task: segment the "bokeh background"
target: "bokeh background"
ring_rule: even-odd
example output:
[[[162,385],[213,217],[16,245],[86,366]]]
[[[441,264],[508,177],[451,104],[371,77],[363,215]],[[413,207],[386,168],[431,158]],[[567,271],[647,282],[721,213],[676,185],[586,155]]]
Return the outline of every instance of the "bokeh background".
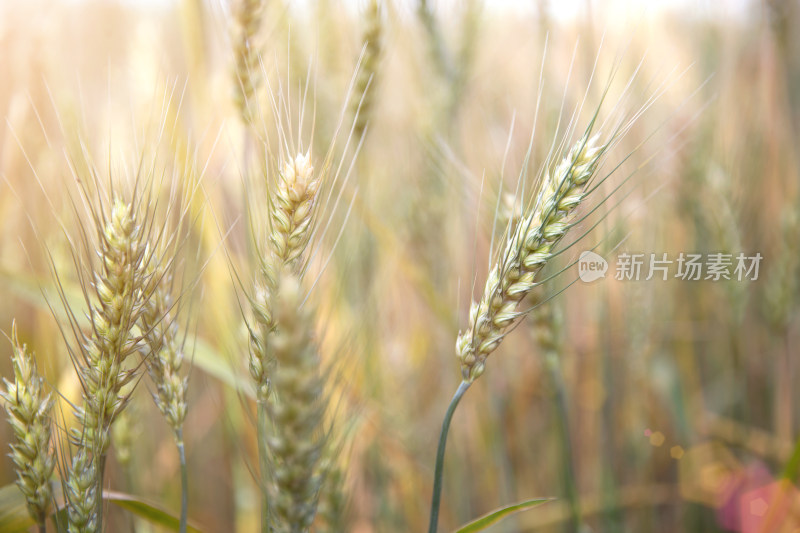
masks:
[[[491,531],[698,532],[792,532],[800,530],[800,418],[798,380],[800,57],[800,5],[790,0],[719,2],[379,1],[289,0],[268,0],[254,47],[260,52],[257,120],[249,133],[237,105],[235,4],[219,1],[1,0],[0,16],[0,330],[9,333],[14,318],[60,401],[66,419],[79,387],[57,324],[60,304],[53,288],[52,263],[69,289],[72,265],[60,221],[74,230],[69,195],[75,189],[68,156],[82,143],[124,181],[139,153],[156,146],[173,173],[202,182],[185,264],[196,283],[184,319],[194,345],[185,436],[190,474],[190,517],[207,532],[256,531],[258,508],[254,427],[247,371],[247,340],[230,265],[248,265],[246,220],[244,184],[260,178],[262,143],[275,143],[276,121],[268,95],[292,95],[291,116],[308,85],[305,107],[315,123],[302,140],[318,166],[335,137],[334,159],[351,172],[337,187],[343,200],[327,213],[335,229],[318,247],[327,263],[313,294],[319,306],[322,351],[330,367],[335,419],[347,442],[340,458],[347,473],[352,532],[422,531],[427,522],[435,449],[443,412],[461,377],[453,343],[466,322],[470,299],[481,291],[508,193],[530,191],[554,141],[585,125],[608,86],[600,120],[638,117],[603,169],[612,176],[586,201],[569,243],[586,234],[551,264],[539,296],[544,302],[509,335],[458,408],[451,430],[445,473],[442,529],[449,530],[503,504],[540,496],[557,500],[507,519]],[[170,433],[149,397],[146,379],[137,391],[130,413],[130,459],[109,464],[109,486],[176,510],[179,499],[178,463]],[[614,258],[621,252],[762,254],[757,281],[615,281]],[[576,282],[578,253],[593,247],[612,262],[608,278],[591,284]],[[150,526],[113,507],[108,531],[150,531]],[[11,344],[0,337],[0,375],[10,376]],[[13,464],[0,459],[0,486],[14,482]],[[12,438],[9,425],[0,423],[0,446]]]

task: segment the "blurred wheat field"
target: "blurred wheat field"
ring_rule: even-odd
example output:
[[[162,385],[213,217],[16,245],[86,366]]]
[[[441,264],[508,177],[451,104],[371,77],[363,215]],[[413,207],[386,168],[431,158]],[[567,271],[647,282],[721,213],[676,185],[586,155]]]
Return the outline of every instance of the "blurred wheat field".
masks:
[[[502,521],[486,531],[599,532],[792,532],[800,529],[800,424],[797,351],[800,292],[800,38],[791,29],[800,22],[800,6],[789,0],[680,4],[646,8],[634,2],[575,2],[574,10],[550,1],[272,1],[0,1],[0,332],[0,375],[13,382],[11,323],[31,350],[56,403],[53,433],[59,472],[68,461],[67,428],[76,425],[71,404],[81,403],[82,385],[72,365],[63,299],[83,321],[85,303],[72,261],[81,230],[81,177],[92,164],[126,190],[135,188],[137,161],[153,160],[157,185],[176,176],[187,201],[178,257],[179,337],[185,341],[186,413],[182,436],[186,451],[189,522],[203,532],[259,531],[259,393],[251,379],[248,287],[261,271],[252,258],[270,230],[257,223],[273,206],[269,186],[285,153],[308,153],[315,172],[329,168],[304,276],[317,319],[307,334],[319,343],[319,371],[327,376],[325,424],[335,427],[339,444],[329,462],[341,469],[347,502],[346,532],[422,531],[428,522],[437,439],[445,410],[461,379],[454,342],[469,325],[469,302],[480,297],[508,218],[530,195],[559,142],[569,149],[601,103],[597,129],[608,135],[617,120],[629,125],[601,168],[610,177],[591,191],[559,252],[537,278],[539,305],[509,332],[453,415],[445,463],[439,530],[450,531],[498,507],[533,498],[555,499]],[[135,496],[178,516],[181,498],[181,467],[170,427],[150,398],[157,388],[145,371],[113,434],[104,490]],[[614,279],[622,254],[636,254],[761,255],[757,280]],[[108,501],[105,506],[105,531],[175,531]],[[0,531],[20,531],[5,506],[17,476],[11,457],[0,460],[0,519]],[[606,278],[589,284],[579,280],[577,260],[583,250],[594,250],[610,263]],[[259,6],[259,25],[243,46],[241,8]],[[6,451],[16,438],[10,424],[1,423],[0,446]],[[162,215],[170,190],[158,190],[151,199]],[[320,521],[324,505],[311,531],[337,531]]]

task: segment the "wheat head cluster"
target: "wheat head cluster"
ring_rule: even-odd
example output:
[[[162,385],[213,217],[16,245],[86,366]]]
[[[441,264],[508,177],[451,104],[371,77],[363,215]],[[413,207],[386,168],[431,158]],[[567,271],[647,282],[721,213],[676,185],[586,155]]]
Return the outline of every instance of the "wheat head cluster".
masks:
[[[764,18],[732,21],[662,13],[650,35],[630,34],[610,19],[601,33],[588,5],[567,16],[547,2],[498,7],[491,2],[366,1],[185,0],[148,5],[95,1],[0,5],[0,52],[9,58],[0,82],[0,220],[0,296],[9,303],[0,314],[9,357],[0,362],[0,397],[9,422],[0,435],[9,460],[0,466],[0,531],[92,533],[124,531],[259,531],[266,532],[479,531],[794,531],[800,499],[795,345],[800,271],[796,149],[800,43],[787,28],[800,12],[777,0],[750,9]],[[636,251],[765,254],[760,279],[738,282],[614,281],[614,254]],[[611,264],[603,282],[582,283],[576,263],[587,249]],[[765,67],[734,40],[757,37]],[[769,512],[753,512],[758,497]]]

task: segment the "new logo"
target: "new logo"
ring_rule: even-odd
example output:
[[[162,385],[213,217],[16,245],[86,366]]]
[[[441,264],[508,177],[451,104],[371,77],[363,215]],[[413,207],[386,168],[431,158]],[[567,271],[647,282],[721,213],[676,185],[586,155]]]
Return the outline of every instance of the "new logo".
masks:
[[[583,282],[589,283],[605,277],[608,267],[607,261],[601,256],[591,251],[583,251],[580,255],[578,263],[579,277]]]

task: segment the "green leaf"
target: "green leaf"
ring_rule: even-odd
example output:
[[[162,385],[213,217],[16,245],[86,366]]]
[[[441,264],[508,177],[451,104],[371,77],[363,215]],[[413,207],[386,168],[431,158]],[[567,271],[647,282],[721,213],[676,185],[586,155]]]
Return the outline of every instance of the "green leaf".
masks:
[[[255,390],[253,386],[252,381],[248,376],[237,373],[229,362],[218,352],[211,346],[200,338],[195,338],[193,346],[187,346],[187,353],[195,367],[200,369],[236,390],[242,391],[248,396],[255,399]]]
[[[24,496],[16,485],[13,483],[0,488],[0,531],[11,533],[22,532],[26,532],[34,523],[27,509],[27,504]]]
[[[50,517],[53,526],[57,533],[68,533],[68,511],[66,507],[62,507],[56,512],[51,514]]]
[[[552,500],[548,497],[543,499],[533,499],[503,507],[490,512],[471,522],[460,527],[455,533],[469,533],[481,531],[507,517],[518,512],[524,511]]]
[[[13,272],[0,268],[0,282],[8,288],[10,292],[32,305],[48,311],[48,299],[57,319],[66,323],[67,315],[58,292],[57,285],[48,279],[41,280],[32,275],[20,272]],[[85,299],[78,285],[62,280],[64,295],[71,309],[75,310],[75,318],[81,322],[86,321],[85,315],[80,311],[85,308]]]
[[[178,518],[155,504],[146,501],[132,495],[116,492],[106,491],[103,495],[104,499],[120,507],[129,511],[151,523],[162,526],[172,531],[179,531],[180,522]],[[198,527],[188,524],[187,531],[195,533],[202,533]]]

